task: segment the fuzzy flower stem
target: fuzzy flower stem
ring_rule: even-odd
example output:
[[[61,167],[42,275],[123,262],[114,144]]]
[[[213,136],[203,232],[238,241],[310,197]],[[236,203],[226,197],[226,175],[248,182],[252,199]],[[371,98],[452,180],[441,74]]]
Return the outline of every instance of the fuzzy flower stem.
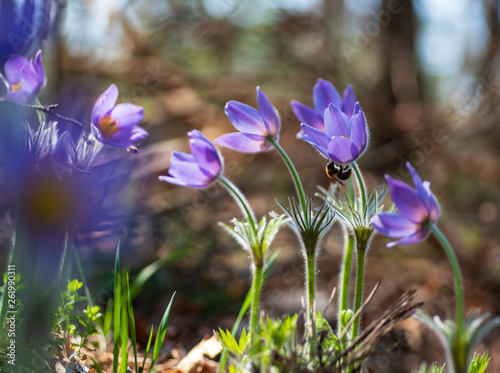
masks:
[[[67,229],[66,234],[63,252],[58,278],[58,284],[60,291],[64,291],[67,285],[67,282],[70,270],[71,262],[71,249],[73,241],[73,230],[70,224]]]
[[[259,308],[260,294],[262,283],[262,266],[258,266],[254,265],[253,268],[252,294],[250,310],[250,321],[251,339],[251,343],[252,349],[255,345],[257,336],[258,329],[259,315]]]
[[[463,283],[462,276],[458,260],[454,251],[451,245],[447,239],[438,227],[433,222],[427,222],[428,225],[439,242],[445,251],[449,260],[452,270],[454,278],[455,289],[456,297],[456,321],[458,326],[458,330],[462,331],[463,327],[464,313],[464,304]]]
[[[276,149],[280,154],[288,167],[294,181],[296,188],[301,204],[302,210],[306,219],[310,216],[306,213],[307,209],[307,205],[305,193],[300,179],[295,167],[290,159],[286,153],[276,140],[269,136],[269,141]]]
[[[219,179],[224,186],[229,191],[231,195],[235,200],[240,208],[242,212],[246,217],[254,232],[257,232],[257,228],[256,219],[252,210],[247,200],[243,194],[233,183],[223,176],[220,176]]]
[[[344,253],[344,257],[342,269],[340,288],[339,308],[338,312],[339,322],[339,334],[342,333],[341,318],[342,312],[347,310],[348,306],[349,289],[350,281],[351,268],[354,248],[355,239],[352,234],[347,233],[347,239],[345,248]],[[345,349],[345,337],[341,342]]]
[[[367,195],[363,177],[356,162],[351,162],[351,166],[355,173],[358,186],[361,197],[362,205],[362,209],[363,217],[366,217]]]
[[[316,336],[315,313],[316,313],[315,306],[315,254],[306,254],[307,278],[306,286],[307,294],[307,323],[306,328],[308,331],[310,342],[310,350],[311,354],[314,354],[316,350]]]
[[[2,295],[0,307],[0,328],[4,328],[3,327],[7,313],[8,305],[8,290],[7,292],[8,284],[8,280],[4,283]],[[7,270],[8,271],[14,266],[16,265],[18,254],[20,237],[18,232],[16,231],[14,238],[13,246],[10,255]]]
[[[361,306],[362,302],[363,291],[364,279],[364,269],[365,261],[366,247],[357,247],[357,264],[356,285],[355,292],[354,307],[353,312],[355,315]],[[359,327],[360,321],[360,317],[358,317],[353,321],[352,330],[352,334],[351,336],[353,340],[358,336]]]

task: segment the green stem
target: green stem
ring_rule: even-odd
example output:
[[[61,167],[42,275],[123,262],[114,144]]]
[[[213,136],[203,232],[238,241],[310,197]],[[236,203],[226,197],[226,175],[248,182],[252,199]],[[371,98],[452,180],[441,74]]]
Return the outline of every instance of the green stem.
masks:
[[[365,187],[364,180],[358,166],[356,162],[351,162],[351,166],[355,173],[357,182],[361,197],[362,203],[362,209],[363,217],[366,217],[366,213],[367,213],[366,209],[367,203],[367,195]]]
[[[304,190],[301,181],[297,172],[291,160],[283,149],[276,140],[271,137],[267,140],[275,147],[282,157],[288,167],[294,181],[296,188],[301,204],[303,213],[305,217],[310,216],[306,213],[307,209],[307,202]]]
[[[311,354],[314,354],[316,350],[316,331],[315,316],[316,312],[315,301],[315,257],[314,253],[306,254],[307,276],[306,286],[307,300],[307,310],[306,308],[307,318],[306,329],[308,332],[308,337],[310,341],[310,350]]]
[[[70,270],[71,262],[71,252],[72,254],[71,248],[73,241],[73,230],[71,226],[67,228],[64,247],[58,279],[58,284],[60,291],[64,291],[66,288]]]
[[[354,247],[355,239],[352,234],[347,233],[347,237],[346,244],[344,252],[344,257],[341,276],[340,290],[339,307],[338,312],[339,322],[338,321],[339,328],[338,332],[340,336],[342,332],[342,328],[341,317],[342,313],[348,309],[348,303],[350,282],[350,278],[352,262]],[[341,342],[344,349],[346,347],[345,343],[346,337],[345,335]]]
[[[4,329],[3,327],[7,313],[8,307],[8,280],[4,283],[2,295],[0,309],[0,328]],[[17,231],[16,232],[14,238],[13,246],[11,251],[7,268],[7,272],[11,267],[16,265],[18,255],[19,247],[19,243],[20,239]]]
[[[262,284],[262,266],[253,266],[252,296],[251,300],[250,311],[250,324],[251,340],[251,344],[252,348],[254,347],[257,339],[259,316],[259,308],[260,292]]]
[[[354,304],[354,308],[353,313],[355,314],[360,309],[362,302],[363,293],[364,277],[364,271],[365,257],[366,251],[364,247],[357,247],[357,265],[356,284]],[[353,321],[352,328],[352,332],[351,337],[353,341],[358,335],[361,314]]]
[[[456,319],[458,327],[458,331],[461,333],[463,328],[464,312],[464,304],[463,283],[462,276],[458,260],[454,251],[451,245],[447,239],[438,227],[433,222],[428,222],[428,225],[431,229],[434,235],[438,240],[445,251],[448,257],[452,270],[454,278],[455,289],[456,297]]]
[[[227,179],[223,176],[220,176],[219,179],[222,184],[226,187],[237,203],[243,213],[246,217],[252,227],[253,231],[257,233],[257,228],[256,219],[254,214],[247,200],[243,194],[231,181]]]

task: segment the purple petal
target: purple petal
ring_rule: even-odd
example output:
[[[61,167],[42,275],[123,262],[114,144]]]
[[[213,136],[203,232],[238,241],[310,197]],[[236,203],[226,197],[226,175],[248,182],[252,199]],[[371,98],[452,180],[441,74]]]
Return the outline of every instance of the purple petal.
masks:
[[[14,55],[5,63],[4,67],[6,78],[10,85],[21,82],[21,71],[24,66],[29,64],[29,60],[22,56],[18,55]]]
[[[363,112],[361,111],[351,117],[351,134],[350,139],[356,146],[359,150],[360,153],[362,153],[366,147],[367,141],[367,131],[366,120]]]
[[[356,102],[356,98],[351,85],[348,85],[345,89],[343,93],[342,101],[342,105],[341,109],[346,115],[350,117],[353,115]]]
[[[260,140],[255,138],[260,135],[253,135],[256,137],[252,138],[247,135],[237,132],[223,135],[213,141],[218,145],[238,151],[248,153],[253,153],[260,152],[266,149],[266,142],[267,138],[263,136],[260,136]]]
[[[200,168],[198,163],[196,163],[195,158],[189,154],[178,152],[174,152],[171,157],[169,171],[169,176],[162,176],[160,180],[169,182],[177,185],[193,187],[205,187],[213,181],[213,178],[207,176]]]
[[[335,136],[330,139],[327,149],[329,158],[334,162],[344,164],[349,163],[355,160],[359,155],[359,149],[355,146],[349,138]]]
[[[97,124],[100,117],[108,114],[112,110],[115,105],[118,98],[118,90],[116,85],[112,84],[96,101],[93,108],[92,119],[93,124]]]
[[[131,142],[134,143],[138,142],[142,140],[148,136],[149,134],[146,130],[139,126],[135,126],[132,128],[132,132],[130,138]]]
[[[144,117],[143,107],[127,103],[123,103],[115,106],[111,111],[110,116],[116,121],[118,126],[122,128],[134,126],[141,122]]]
[[[313,90],[313,99],[315,110],[319,113],[323,113],[331,103],[338,107],[341,107],[342,103],[342,100],[339,94],[331,82],[319,78]]]
[[[430,232],[430,229],[426,227],[421,227],[421,229],[412,234],[401,239],[397,241],[391,242],[387,244],[387,247],[393,247],[400,244],[411,244],[420,242],[426,239]]]
[[[403,182],[386,175],[385,179],[387,181],[392,199],[398,209],[400,214],[417,223],[423,223],[428,217],[428,211],[426,206],[422,201],[416,190],[412,188],[407,184]]]
[[[408,161],[406,164],[407,168],[410,172],[414,184],[416,188],[418,194],[423,203],[425,204],[428,210],[430,220],[434,222],[439,218],[440,214],[440,208],[438,202],[433,194],[430,189],[430,184],[428,181],[422,182],[420,177],[416,171]]]
[[[226,114],[233,125],[237,130],[243,133],[250,133],[262,135],[267,135],[266,127],[263,121],[261,114],[255,109],[245,104],[235,101],[231,101],[226,104],[225,111]]]
[[[220,154],[212,143],[198,130],[194,130],[188,133],[190,138],[189,143],[192,153],[198,165],[203,173],[210,178],[214,178],[218,177],[222,169],[222,160]]]
[[[399,238],[407,236],[412,234],[418,230],[421,226],[416,223],[399,214],[384,213],[380,213],[374,217],[371,221],[371,223],[375,229],[384,235],[395,238]]]
[[[336,107],[332,104],[330,104],[324,113],[325,131],[329,137],[338,136],[340,137],[345,136],[349,138],[351,135],[351,123],[349,117]]]
[[[257,94],[258,106],[263,120],[266,127],[266,134],[273,136],[279,133],[280,127],[280,118],[278,112],[275,108],[271,103],[266,95],[257,86]]]
[[[31,94],[29,92],[21,90],[22,91],[11,91],[6,94],[3,98],[5,100],[9,100],[14,101],[20,103],[27,103],[30,99]]]
[[[303,123],[307,124],[312,127],[324,132],[324,128],[323,117],[317,112],[313,109],[301,103],[296,101],[292,101],[291,104],[293,110],[298,119]]]
[[[44,70],[41,53],[41,50],[39,50],[36,55],[34,60],[33,67],[35,72],[37,76],[37,79],[40,85],[40,90],[44,88],[46,84],[46,76]]]
[[[323,132],[303,123],[301,126],[304,133],[302,140],[306,141],[313,145],[316,149],[325,155],[325,157],[329,157],[327,149],[329,143],[329,139],[327,135]]]

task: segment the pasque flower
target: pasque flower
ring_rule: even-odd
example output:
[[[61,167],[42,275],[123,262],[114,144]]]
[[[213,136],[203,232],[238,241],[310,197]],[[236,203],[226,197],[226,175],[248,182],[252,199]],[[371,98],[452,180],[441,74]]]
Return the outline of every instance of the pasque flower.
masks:
[[[391,242],[386,246],[390,247],[400,244],[407,244],[420,242],[428,236],[431,230],[428,223],[435,223],[438,219],[440,215],[440,208],[438,203],[430,188],[430,183],[427,181],[422,182],[420,177],[408,161],[406,165],[410,172],[416,189],[403,182],[386,175],[386,179],[392,199],[398,209],[398,213],[381,213],[374,217],[371,222],[374,228],[381,233],[390,237],[399,238],[398,241]]]
[[[15,55],[9,58],[5,64],[4,69],[6,75],[1,77],[7,88],[7,94],[2,98],[5,100],[10,100],[22,103],[29,103],[42,91],[46,83],[46,78],[42,62],[41,51],[38,51],[34,59],[30,60],[23,56],[19,55]]]
[[[119,92],[116,86],[113,83],[96,101],[93,108],[91,129],[95,137],[100,141],[108,145],[115,147],[130,147],[135,143],[145,138],[149,133],[138,125],[144,118],[143,108],[134,104],[123,103],[116,105]]]
[[[188,133],[189,138],[190,136],[189,144],[192,154],[177,152],[173,152],[170,162],[170,166],[167,176],[159,176],[159,180],[168,182],[177,185],[195,188],[203,188],[208,186],[219,178],[223,170],[223,162],[222,157],[216,147],[198,130],[194,130]]]
[[[280,123],[279,115],[277,111],[263,92],[257,87],[256,89],[259,111],[245,104],[235,101],[231,101],[226,104],[225,112],[232,124],[239,132],[224,135],[214,140],[216,144],[242,152],[253,153],[272,149],[272,144],[268,141],[271,138],[278,142],[279,137]]]
[[[345,88],[342,98],[331,82],[319,78],[313,90],[313,95],[314,109],[294,100],[291,104],[293,110],[298,119],[303,123],[305,123],[314,128],[324,132],[324,114],[329,105],[332,104],[341,110],[345,114],[350,118],[354,113],[354,109],[356,101],[356,98],[351,85],[349,85]],[[303,134],[302,130],[297,136],[300,138]]]
[[[367,145],[367,135],[366,120],[359,103],[355,103],[353,114],[351,118],[333,104],[329,104],[324,113],[324,131],[314,128],[308,124],[302,123],[302,129],[304,134],[301,138],[315,147],[321,153],[326,157],[337,163],[344,164],[351,163],[361,156]]]

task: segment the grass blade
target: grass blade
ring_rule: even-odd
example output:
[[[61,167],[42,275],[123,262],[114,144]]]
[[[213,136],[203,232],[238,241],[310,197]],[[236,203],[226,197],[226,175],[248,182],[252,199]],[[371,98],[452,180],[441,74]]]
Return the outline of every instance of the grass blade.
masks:
[[[151,372],[152,368],[154,365],[160,353],[165,337],[171,308],[175,294],[174,292],[162,318],[157,334],[154,347],[153,353],[152,362],[149,372]]]
[[[134,316],[132,303],[131,296],[129,281],[129,276],[127,271],[126,276],[126,284],[128,311],[128,317],[129,321],[131,338],[134,356],[135,367],[135,371],[137,371],[138,367],[137,358],[137,353],[135,321]]]
[[[141,373],[144,371],[145,363],[150,350],[151,344],[153,337],[154,328],[152,324],[148,341],[144,355],[144,357],[141,369],[140,370]]]
[[[113,312],[114,321],[113,326],[113,367],[113,373],[118,373],[119,344],[120,331],[121,311],[121,276],[119,260],[119,249],[120,245],[118,244],[116,256],[115,260],[114,279],[114,289]]]

